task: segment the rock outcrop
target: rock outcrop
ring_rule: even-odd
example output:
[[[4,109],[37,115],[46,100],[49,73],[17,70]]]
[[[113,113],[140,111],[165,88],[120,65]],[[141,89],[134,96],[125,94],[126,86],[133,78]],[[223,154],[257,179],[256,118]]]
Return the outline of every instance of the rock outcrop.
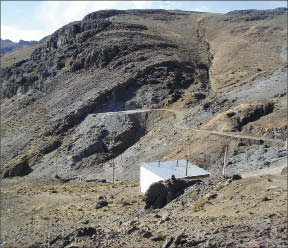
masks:
[[[145,193],[143,200],[145,201],[146,205],[145,204],[145,209],[153,208],[154,209],[163,207],[170,202],[175,199],[182,194],[183,194],[185,189],[190,186],[197,183],[202,182],[199,180],[191,180],[177,179],[172,175],[171,179],[170,179],[163,181],[156,182],[150,185],[150,186]]]
[[[163,90],[168,87],[170,92],[174,88],[187,88],[194,80],[194,72],[197,65],[182,62],[173,58],[177,54],[176,49],[179,47],[170,41],[164,39],[158,35],[147,33],[147,26],[142,25],[114,22],[110,21],[106,18],[123,13],[123,11],[100,11],[88,15],[81,21],[71,23],[61,28],[41,41],[42,45],[38,48],[34,50],[30,60],[23,60],[2,71],[3,83],[3,97],[11,97],[18,93],[23,94],[34,89],[42,91],[47,91],[49,79],[65,71],[76,72],[83,69],[100,68],[109,68],[114,70],[122,67],[127,72],[136,72],[135,76],[130,79],[134,81],[138,81],[138,85],[146,84],[147,79],[153,85],[160,84],[165,77],[166,85],[161,86]],[[162,55],[160,60],[156,55]],[[154,58],[149,64],[152,55]],[[149,72],[151,78],[147,78]],[[173,82],[177,79],[177,85]],[[162,90],[164,94],[168,93]],[[157,75],[153,74],[157,71]],[[183,73],[188,74],[184,76]]]
[[[29,165],[27,157],[23,157],[10,161],[10,166],[7,166],[7,168],[4,168],[3,174],[3,178],[10,177],[20,176],[24,176],[30,173],[32,170]]]

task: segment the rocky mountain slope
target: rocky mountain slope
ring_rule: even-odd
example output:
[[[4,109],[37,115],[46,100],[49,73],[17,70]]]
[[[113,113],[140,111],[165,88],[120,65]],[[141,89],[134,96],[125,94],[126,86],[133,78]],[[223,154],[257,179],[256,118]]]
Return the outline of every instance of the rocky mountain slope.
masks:
[[[36,42],[38,41],[27,41],[21,40],[18,42],[12,42],[12,41],[8,39],[4,40],[1,39],[1,55],[2,55],[9,52],[13,51],[13,50],[21,48],[25,46],[30,46],[38,43]]]
[[[1,228],[1,246],[6,247],[140,247],[287,247],[286,230],[284,218],[287,214],[287,177],[279,173],[287,162],[287,151],[285,145],[287,128],[287,8],[271,10],[245,10],[219,14],[182,11],[148,10],[112,10],[93,12],[79,21],[68,24],[43,39],[36,45],[8,53],[1,57],[1,163],[3,218]],[[140,162],[185,159],[188,154],[191,162],[210,171],[211,177],[193,184],[185,189],[184,193],[161,209],[145,211],[138,187]],[[221,177],[225,150],[227,155],[226,175],[241,174],[245,177],[259,175],[236,181]],[[117,184],[105,183],[111,181],[113,170]]]
[[[223,160],[223,151],[229,146],[229,155],[240,149],[243,153],[252,146],[255,152],[261,154],[264,146],[271,152],[270,164],[283,153],[285,134],[287,130],[286,116],[287,42],[287,9],[276,9],[267,11],[236,11],[225,14],[215,14],[195,12],[155,10],[103,11],[91,13],[79,21],[68,24],[42,40],[29,57],[16,59],[15,64],[1,68],[2,82],[2,173],[3,177],[28,174],[38,176],[47,176],[56,171],[65,177],[93,172],[96,177],[111,177],[111,161],[115,164],[122,180],[137,181],[137,164],[142,161],[173,158],[183,158],[187,153],[187,146],[191,147],[190,160],[218,174]],[[125,113],[120,111],[146,109],[147,113]],[[220,135],[204,132],[208,130],[221,131]],[[248,136],[271,139],[255,141]],[[179,110],[177,115],[164,109]],[[237,138],[234,134],[241,134],[244,138]],[[268,161],[259,160],[261,165]],[[233,136],[224,136],[230,132]],[[104,112],[115,112],[108,115]]]

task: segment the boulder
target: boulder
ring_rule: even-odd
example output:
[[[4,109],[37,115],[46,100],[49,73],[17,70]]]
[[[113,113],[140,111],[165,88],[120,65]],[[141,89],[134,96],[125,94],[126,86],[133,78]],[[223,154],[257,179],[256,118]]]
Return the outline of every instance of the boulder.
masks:
[[[146,192],[144,196],[144,200],[146,204],[145,207],[145,209],[151,208],[155,209],[164,207],[166,204],[166,199],[168,191],[167,185],[162,181],[152,183]]]
[[[151,232],[147,231],[143,234],[144,239],[145,238],[149,238],[153,236]]]
[[[106,206],[108,206],[108,202],[104,200],[102,200],[95,202],[94,205],[96,209],[98,209],[102,208]]]
[[[232,176],[232,180],[238,180],[242,179],[241,175],[235,174]]]
[[[146,209],[152,208],[155,209],[164,207],[165,205],[184,193],[184,189],[196,183],[200,182],[200,180],[192,180],[192,181],[181,179],[177,179],[172,175],[171,179],[170,179],[163,181],[156,182],[150,185],[150,186],[146,192],[143,199],[146,203],[145,208]]]

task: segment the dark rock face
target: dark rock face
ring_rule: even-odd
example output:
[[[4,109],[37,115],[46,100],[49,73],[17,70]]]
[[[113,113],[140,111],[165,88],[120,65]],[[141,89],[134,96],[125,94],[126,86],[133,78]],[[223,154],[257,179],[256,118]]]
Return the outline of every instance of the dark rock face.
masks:
[[[61,146],[61,142],[58,140],[50,140],[52,141],[43,143],[41,147],[40,148],[40,152],[45,155],[46,154],[47,154],[55,150]]]
[[[29,165],[28,163],[28,159],[24,157],[24,158],[18,160],[14,162],[12,166],[5,169],[4,170],[3,174],[3,178],[10,177],[20,176],[24,176],[30,173],[32,170]]]
[[[156,182],[150,185],[144,196],[144,200],[146,204],[144,209],[154,208],[152,209],[161,208],[165,206],[165,205],[184,193],[185,188],[186,188],[196,183],[202,182],[199,180],[188,181],[181,179],[170,178],[169,180]]]

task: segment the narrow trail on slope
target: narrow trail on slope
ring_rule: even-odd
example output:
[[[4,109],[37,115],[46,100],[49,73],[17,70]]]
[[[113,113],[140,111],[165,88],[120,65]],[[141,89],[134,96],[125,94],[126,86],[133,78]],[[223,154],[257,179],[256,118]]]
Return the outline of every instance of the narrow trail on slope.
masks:
[[[129,110],[113,112],[107,112],[99,113],[97,114],[111,115],[124,113],[122,114],[131,114],[148,112],[157,111],[167,111],[174,114],[176,122],[177,123],[173,123],[174,127],[179,129],[192,131],[209,134],[213,134],[223,136],[242,139],[248,139],[252,140],[261,141],[275,142],[281,145],[284,145],[285,141],[278,139],[274,139],[263,137],[256,137],[247,135],[235,134],[236,133],[222,132],[214,131],[199,129],[192,128],[185,126],[183,126],[180,122],[180,120],[182,120],[185,113],[185,111],[168,109],[138,109],[133,110]]]

